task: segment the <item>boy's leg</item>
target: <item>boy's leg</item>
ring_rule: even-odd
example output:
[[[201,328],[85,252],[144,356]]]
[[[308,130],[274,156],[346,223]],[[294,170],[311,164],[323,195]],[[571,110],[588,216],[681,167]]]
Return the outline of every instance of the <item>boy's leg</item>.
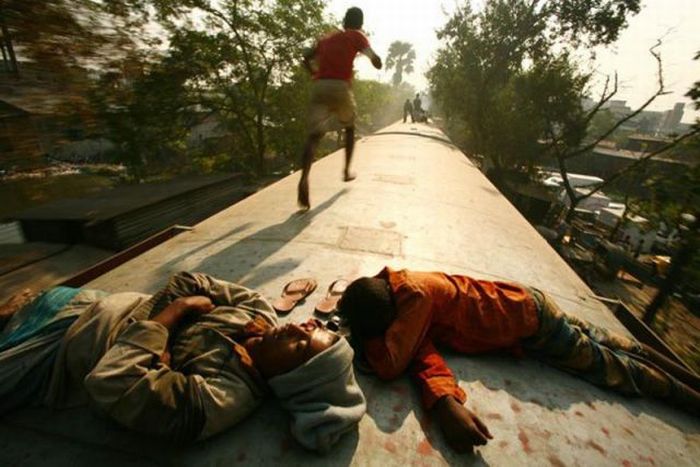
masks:
[[[355,138],[354,139],[355,131],[354,126],[345,128],[345,155],[346,157],[344,175],[344,181],[350,181],[355,179],[356,175],[350,171],[350,166],[354,150]]]
[[[308,180],[311,167],[317,147],[323,135],[322,133],[313,133],[308,136],[302,157],[302,172],[300,181],[298,187],[298,205],[304,209],[310,209],[309,188]]]
[[[523,345],[530,353],[555,367],[577,375],[596,385],[610,388],[626,395],[640,395],[662,399],[691,410],[695,413],[700,413],[700,393],[660,369],[636,353],[628,353],[624,350],[611,348],[599,342],[576,324],[581,321],[564,314],[552,300],[545,296],[540,308],[540,328],[535,335],[523,341]]]
[[[327,81],[321,80],[314,82],[312,86],[307,119],[308,135],[302,156],[302,172],[300,181],[298,187],[298,204],[303,209],[310,209],[309,188],[309,175],[310,171],[318,145],[325,133],[327,128],[327,123],[332,114],[332,110],[335,104],[331,86]]]
[[[635,358],[638,357],[658,367],[692,388],[697,391],[700,391],[700,377],[694,374],[649,346],[632,340],[620,335],[611,332],[571,315],[564,313],[568,322],[573,325],[581,329],[585,334],[598,343],[613,350],[619,350],[624,352]]]

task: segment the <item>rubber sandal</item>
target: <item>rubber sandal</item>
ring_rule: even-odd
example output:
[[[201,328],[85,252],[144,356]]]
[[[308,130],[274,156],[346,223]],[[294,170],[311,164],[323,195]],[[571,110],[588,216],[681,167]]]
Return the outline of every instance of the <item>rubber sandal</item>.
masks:
[[[286,284],[283,290],[281,297],[273,302],[273,307],[278,313],[283,314],[289,313],[297,304],[303,300],[317,288],[317,282],[311,278],[304,278],[302,279],[295,279]]]
[[[338,279],[330,284],[326,297],[321,300],[315,307],[316,312],[322,315],[329,315],[337,311],[337,306],[339,301],[349,284],[349,281],[345,279]]]

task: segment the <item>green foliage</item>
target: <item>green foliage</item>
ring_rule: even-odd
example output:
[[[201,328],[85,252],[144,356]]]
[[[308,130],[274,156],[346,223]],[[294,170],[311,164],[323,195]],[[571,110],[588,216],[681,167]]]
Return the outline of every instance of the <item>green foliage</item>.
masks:
[[[608,109],[601,109],[593,115],[588,128],[586,139],[592,141],[597,139],[608,131],[617,121],[617,119],[613,113]],[[634,130],[618,129],[606,138],[605,139],[613,142],[619,147],[623,145],[627,141],[629,136],[635,132]]]
[[[394,72],[392,76],[392,83],[397,86],[402,83],[404,73],[409,74],[414,71],[413,64],[416,57],[413,47],[410,43],[399,41],[393,41],[390,45],[386,60],[386,69],[389,70],[394,69]]]
[[[694,103],[694,107],[696,110],[700,110],[700,81],[696,81],[689,91],[687,92],[686,96],[692,99]],[[696,119],[695,128],[700,127],[700,119]],[[700,52],[698,52],[693,59],[700,60]]]
[[[567,144],[578,144],[585,134],[585,127],[582,123],[581,97],[589,78],[580,72],[567,51],[557,47],[551,36],[557,31],[550,28],[553,13],[546,8],[534,9],[531,2],[516,0],[493,0],[487,2],[482,11],[474,14],[468,5],[458,10],[438,34],[445,43],[428,75],[435,100],[448,120],[462,120],[452,127],[465,126],[466,150],[490,158],[497,168],[532,166],[542,151],[541,146],[542,141],[562,140]]]
[[[548,2],[544,9],[549,12],[556,21],[555,31],[564,38],[579,43],[586,43],[591,46],[611,44],[617,40],[620,31],[626,27],[627,18],[640,12],[640,0],[570,0]]]
[[[181,63],[168,59],[145,69],[128,84],[123,84],[123,78],[120,74],[112,73],[103,76],[93,95],[93,101],[100,110],[102,118],[110,131],[110,137],[119,144],[121,151],[121,161],[127,164],[131,169],[139,174],[148,167],[152,171],[159,171],[163,165],[186,164],[184,153],[191,117],[187,110],[190,103],[184,84],[188,78],[188,73]]]
[[[13,45],[22,60],[41,64],[42,69],[70,77],[72,68],[79,66],[88,66],[95,68],[103,65],[118,55],[122,55],[133,49],[134,43],[130,36],[134,28],[142,24],[142,10],[134,5],[128,0],[112,0],[105,2],[90,0],[46,0],[38,1],[16,0],[6,0],[0,3],[0,22],[11,36]]]
[[[138,7],[150,6],[154,16],[167,35],[167,50],[142,60],[140,69],[126,85],[118,85],[123,76],[115,76],[116,86],[101,86],[97,93],[105,113],[119,116],[111,120],[112,135],[120,142],[130,162],[142,164],[167,157],[186,166],[188,154],[200,157],[187,143],[188,129],[204,117],[216,119],[219,129],[229,136],[217,146],[213,157],[220,161],[227,154],[231,168],[264,172],[271,158],[276,156],[289,157],[298,150],[303,132],[303,119],[308,78],[301,75],[299,63],[303,47],[313,41],[328,26],[323,17],[323,3],[319,0],[184,0],[177,2],[161,0],[131,2]]]
[[[353,89],[357,106],[357,126],[362,133],[369,133],[375,131],[395,121],[403,115],[403,105],[406,99],[415,94],[414,88],[405,82],[395,87],[373,80],[354,80]]]

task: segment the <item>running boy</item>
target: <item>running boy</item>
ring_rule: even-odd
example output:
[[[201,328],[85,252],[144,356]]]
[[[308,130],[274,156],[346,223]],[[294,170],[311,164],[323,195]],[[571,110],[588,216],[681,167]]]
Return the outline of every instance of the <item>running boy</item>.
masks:
[[[375,68],[381,69],[382,63],[380,58],[372,49],[367,38],[361,31],[363,23],[363,13],[360,8],[352,7],[347,10],[343,23],[344,30],[339,30],[320,39],[313,49],[307,51],[304,56],[304,65],[314,78],[309,108],[308,135],[302,158],[302,173],[298,188],[298,204],[303,209],[310,209],[308,177],[318,144],[325,133],[329,130],[328,122],[334,116],[345,130],[345,146],[346,160],[344,174],[344,181],[352,181],[356,176],[349,170],[354,148],[354,138],[355,102],[351,87],[353,72],[353,62],[358,52],[368,56]]]

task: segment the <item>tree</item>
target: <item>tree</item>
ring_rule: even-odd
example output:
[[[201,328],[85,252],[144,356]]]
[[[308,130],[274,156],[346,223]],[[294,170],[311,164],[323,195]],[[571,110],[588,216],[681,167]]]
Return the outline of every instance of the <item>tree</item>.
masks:
[[[413,73],[413,63],[416,57],[415,52],[412,45],[408,42],[394,41],[390,45],[386,60],[386,66],[387,70],[395,69],[392,78],[392,82],[394,86],[398,86],[403,80],[403,75]]]
[[[700,128],[693,128],[684,134],[678,136],[662,147],[644,154],[636,160],[609,176],[601,183],[584,193],[579,193],[573,189],[569,181],[566,163],[572,158],[585,156],[602,141],[614,133],[624,124],[639,114],[646,108],[658,97],[667,93],[665,88],[661,56],[656,50],[662,43],[658,41],[649,51],[657,62],[658,69],[657,74],[658,86],[656,91],[640,106],[629,114],[615,121],[605,130],[588,141],[580,141],[572,145],[570,141],[562,141],[559,137],[555,122],[548,122],[548,133],[550,140],[548,148],[556,159],[569,201],[569,205],[566,220],[571,221],[575,213],[576,206],[585,199],[591,196],[630,173],[642,169],[656,157],[666,153],[680,143],[693,137],[700,132]],[[587,131],[591,122],[604,105],[617,93],[617,77],[615,76],[614,83],[608,92],[610,82],[608,78],[598,103],[586,114],[581,116],[581,126]]]
[[[293,144],[278,144],[277,138],[271,143],[271,135],[299,134],[304,110],[296,107],[301,100],[290,96],[298,86],[300,96],[307,91],[299,65],[303,47],[328,27],[323,16],[323,3],[319,0],[184,0],[177,2],[165,0],[144,0],[135,4],[139,7],[150,6],[167,36],[167,48],[154,63],[146,63],[127,96],[132,99],[126,109],[136,122],[144,105],[136,101],[140,88],[154,90],[153,96],[149,96],[153,134],[157,138],[151,142],[151,152],[173,147],[172,135],[183,122],[192,119],[194,114],[206,113],[215,115],[221,126],[233,136],[229,152],[231,160],[245,160],[240,165],[258,173],[265,172],[267,157],[288,150]],[[171,75],[173,80],[159,88],[154,84]],[[287,101],[296,115],[293,122],[283,99]],[[165,109],[171,117],[163,119]],[[128,139],[130,134],[117,132]]]
[[[681,246],[673,257],[670,270],[651,303],[647,307],[644,314],[644,320],[647,324],[652,325],[658,312],[662,307],[677,285],[685,277],[685,282],[697,286],[700,276],[700,119],[696,119],[693,128],[694,133],[683,142],[694,149],[696,160],[694,166],[681,177],[673,180],[658,178],[654,181],[654,196],[653,201],[659,211],[665,210],[667,215],[669,210],[674,222],[669,225],[681,225],[680,221],[684,214],[690,214],[693,218],[686,227],[683,236]],[[696,110],[700,110],[700,81],[696,81],[686,95],[692,99]],[[695,60],[700,59],[700,52],[695,56]]]
[[[144,24],[143,8],[131,0],[112,0],[105,2],[90,0],[44,0],[40,1],[6,0],[0,6],[0,22],[3,58],[6,67],[17,74],[21,73],[19,60],[37,63],[45,70],[52,70],[55,74],[70,75],[71,68],[82,67],[97,68],[134,48],[133,33]]]
[[[586,84],[586,76],[579,73],[566,48],[561,45],[566,33],[553,26],[557,12],[555,2],[531,2],[523,0],[490,0],[479,13],[473,13],[468,4],[457,11],[438,34],[445,43],[428,75],[434,97],[447,119],[460,120],[467,129],[466,151],[483,156],[493,164],[496,173],[509,168],[532,165],[539,152],[538,141],[545,139],[546,119],[555,119],[570,139],[582,138],[580,129],[573,125],[580,110],[580,103],[575,97]],[[591,32],[591,42],[597,42],[596,35]]]
[[[395,86],[372,80],[354,80],[353,89],[357,105],[357,118],[356,123],[358,130],[364,133],[371,133],[395,121],[402,113],[405,100],[415,95],[415,89],[410,85],[405,83]]]
[[[665,94],[661,58],[654,46],[650,51],[659,64],[658,89],[643,105],[625,117],[605,123],[599,112],[617,91],[617,77],[607,80],[599,102],[588,112],[582,108],[582,99],[588,96],[592,78],[572,57],[595,46],[612,43],[624,27],[626,16],[639,12],[639,2],[623,0],[578,0],[567,2],[512,0],[489,0],[478,14],[467,6],[459,9],[438,34],[445,42],[429,75],[434,96],[448,119],[460,119],[466,129],[466,151],[486,157],[494,168],[490,178],[499,186],[502,173],[515,169],[530,169],[545,157],[553,157],[558,165],[569,201],[567,217],[570,221],[579,203],[629,172],[635,170],[694,134],[694,130],[675,139],[666,147],[645,155],[587,193],[580,193],[572,188],[567,175],[567,161],[575,157],[586,156],[599,142],[615,133],[623,124],[636,116],[659,96]]]

